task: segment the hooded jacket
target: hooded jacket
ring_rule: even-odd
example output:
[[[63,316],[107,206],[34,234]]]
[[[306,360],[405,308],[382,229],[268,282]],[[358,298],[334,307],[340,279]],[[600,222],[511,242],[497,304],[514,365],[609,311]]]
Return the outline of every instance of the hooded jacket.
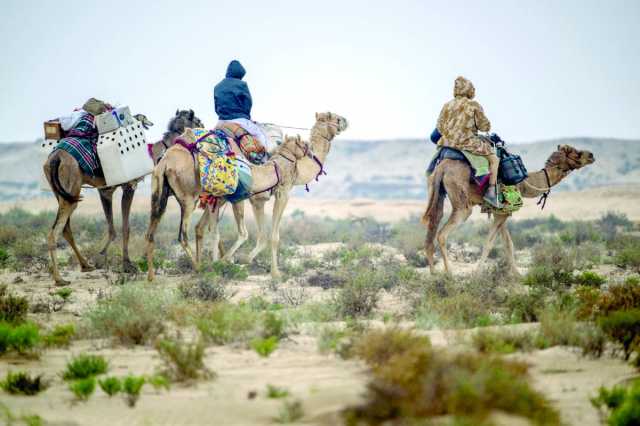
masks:
[[[488,132],[491,127],[490,122],[485,115],[482,107],[477,101],[473,100],[475,96],[475,88],[471,82],[463,77],[457,77],[454,84],[454,98],[443,106],[437,124],[437,130],[442,134],[441,145],[467,151],[479,155],[488,155],[492,152],[489,144],[477,137],[478,131]]]
[[[238,60],[233,60],[228,65],[225,78],[214,87],[214,103],[215,111],[220,120],[230,120],[238,118],[250,119],[252,104],[252,98],[247,83],[241,80],[247,72]]]

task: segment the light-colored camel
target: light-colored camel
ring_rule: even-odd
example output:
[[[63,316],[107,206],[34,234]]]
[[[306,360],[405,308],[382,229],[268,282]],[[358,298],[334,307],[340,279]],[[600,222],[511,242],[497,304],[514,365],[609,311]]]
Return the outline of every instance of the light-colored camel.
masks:
[[[106,258],[107,250],[116,237],[116,233],[114,225],[112,204],[113,194],[118,187],[122,188],[121,208],[122,212],[123,256],[123,270],[127,272],[134,272],[138,269],[130,260],[128,251],[130,210],[135,190],[140,179],[136,179],[116,186],[106,187],[106,180],[102,177],[94,177],[84,174],[74,157],[64,150],[57,150],[48,157],[43,166],[44,173],[58,202],[58,210],[56,218],[48,236],[48,249],[50,256],[52,274],[56,285],[66,285],[70,283],[63,279],[59,271],[56,254],[57,240],[60,230],[74,252],[83,272],[94,270],[87,260],[82,256],[75,243],[71,229],[70,219],[73,212],[81,199],[80,193],[83,186],[87,185],[98,189],[102,206],[108,225],[106,241],[99,254],[103,260]],[[181,134],[185,127],[202,126],[200,120],[193,116],[193,111],[178,111],[175,116],[170,122],[163,139],[170,140]],[[134,117],[148,129],[152,124],[143,114],[138,114]]]
[[[256,245],[249,255],[247,260],[250,264],[260,252],[266,248],[267,239],[265,226],[266,224],[264,207],[271,195],[275,195],[272,218],[271,239],[271,274],[273,278],[277,278],[281,275],[278,266],[278,254],[280,223],[289,198],[289,194],[294,185],[306,185],[321,174],[324,170],[323,166],[331,147],[331,141],[340,133],[347,129],[348,123],[345,118],[330,112],[316,114],[316,122],[312,128],[310,134],[311,155],[301,159],[297,162],[295,170],[290,175],[282,176],[280,183],[273,190],[254,195],[250,199],[257,226],[257,240]],[[218,225],[219,211],[225,201],[221,201],[213,211],[204,212],[196,228],[196,257],[198,262],[202,255],[203,239],[207,226],[211,223],[214,232],[213,259],[217,260],[219,255],[220,239]],[[229,250],[224,254],[223,261],[231,261],[236,251],[248,238],[248,233],[244,219],[244,206],[241,202],[233,204],[233,211],[238,233],[237,239]]]
[[[181,218],[178,239],[194,268],[198,269],[198,262],[192,252],[188,242],[188,233],[191,217],[202,190],[199,173],[193,154],[187,149],[181,145],[174,145],[168,149],[152,173],[152,192],[150,222],[146,236],[147,242],[148,280],[153,281],[156,272],[153,267],[154,235],[162,216],[165,211],[169,195],[174,195],[181,209]],[[251,165],[252,177],[252,185],[249,191],[256,193],[269,190],[278,184],[284,176],[288,176],[295,173],[296,162],[307,155],[309,151],[308,144],[304,142],[298,137],[287,137],[268,162],[260,166]]]
[[[428,207],[422,219],[428,230],[425,243],[426,255],[432,274],[434,270],[434,255],[435,251],[434,240],[436,236],[444,264],[444,271],[448,273],[451,271],[446,248],[447,237],[457,226],[468,219],[474,206],[483,205],[482,195],[478,193],[475,184],[471,183],[471,168],[462,161],[446,159],[440,162],[428,179]],[[544,169],[529,174],[528,178],[516,186],[524,198],[531,198],[541,196],[565,178],[573,171],[591,164],[596,160],[591,152],[578,150],[568,145],[559,145],[557,150],[547,160]],[[513,244],[506,222],[510,214],[494,214],[491,227],[484,246],[478,266],[485,262],[499,232],[503,239],[510,270],[513,274],[518,274],[515,262]],[[445,195],[449,197],[452,207],[451,216],[438,232],[438,227],[443,216]]]

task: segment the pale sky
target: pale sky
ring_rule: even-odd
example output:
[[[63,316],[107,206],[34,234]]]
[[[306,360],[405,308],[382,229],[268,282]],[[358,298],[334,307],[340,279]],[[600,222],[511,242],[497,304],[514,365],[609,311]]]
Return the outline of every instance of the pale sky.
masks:
[[[352,127],[343,136],[349,139],[383,139],[426,136],[433,128],[442,104],[451,98],[454,77],[462,74],[474,82],[478,99],[497,132],[507,141],[520,142],[571,136],[604,136],[640,139],[640,1],[386,1],[157,1],[44,1],[2,0],[0,20],[0,141],[31,141],[42,135],[42,121],[68,113],[92,96],[144,113],[157,124],[149,136],[156,140],[177,108],[192,108],[211,128],[215,123],[211,89],[223,76],[229,60],[236,58],[244,64],[254,100],[253,119],[309,128],[313,124],[315,111],[331,110],[348,118]]]

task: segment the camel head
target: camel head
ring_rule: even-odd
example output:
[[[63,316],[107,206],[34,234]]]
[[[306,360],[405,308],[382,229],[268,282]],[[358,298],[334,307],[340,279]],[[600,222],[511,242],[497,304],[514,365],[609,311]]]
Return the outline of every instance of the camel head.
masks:
[[[334,137],[342,132],[347,129],[348,125],[347,119],[339,115],[329,112],[324,112],[322,113],[315,113],[316,121],[315,128],[323,128],[326,135],[330,139],[334,138]]]
[[[155,124],[149,120],[144,114],[135,114],[133,117],[142,124],[143,127],[147,130]]]
[[[589,165],[595,162],[595,156],[589,151],[583,150],[579,150],[569,145],[558,145],[557,151],[552,154],[546,162],[546,166],[554,166],[566,173],[576,170]]]
[[[201,120],[195,115],[194,111],[190,109],[191,110],[177,110],[175,116],[170,120],[167,131],[180,134],[183,133],[186,128],[203,128],[204,126]]]
[[[310,150],[308,142],[303,141],[300,135],[292,136],[286,135],[282,144],[280,145],[279,150],[285,151],[291,153],[296,160],[299,160],[305,157],[309,154]]]

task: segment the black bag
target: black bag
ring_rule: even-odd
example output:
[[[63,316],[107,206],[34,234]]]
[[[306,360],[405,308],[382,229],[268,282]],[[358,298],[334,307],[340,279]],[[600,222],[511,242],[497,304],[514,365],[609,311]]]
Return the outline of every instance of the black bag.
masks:
[[[498,178],[504,185],[515,185],[521,182],[527,178],[528,174],[520,156],[510,153],[503,148],[500,148],[500,160]]]

